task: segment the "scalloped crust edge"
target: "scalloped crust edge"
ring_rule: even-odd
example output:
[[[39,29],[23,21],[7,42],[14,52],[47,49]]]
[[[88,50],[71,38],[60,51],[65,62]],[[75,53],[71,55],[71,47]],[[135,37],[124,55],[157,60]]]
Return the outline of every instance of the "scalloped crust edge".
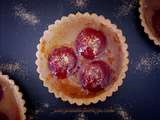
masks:
[[[21,97],[23,97],[23,95],[19,90],[19,88],[16,84],[15,86],[15,82],[11,79],[10,80],[8,75],[3,75],[1,71],[0,72],[0,76],[1,78],[6,80],[6,81],[9,85],[13,86],[14,91],[13,92],[15,93],[13,93],[16,97],[17,102],[20,110],[20,114],[21,120],[26,120],[26,115],[25,114],[27,110],[25,106],[25,100]]]
[[[84,104],[85,105],[90,105],[92,103],[97,103],[98,101],[102,101],[102,102],[106,100],[108,96],[109,97],[112,96],[113,92],[115,92],[119,89],[117,88],[122,85],[123,81],[123,80],[126,76],[125,72],[126,73],[128,69],[128,65],[129,61],[128,56],[129,54],[127,50],[128,49],[128,45],[124,42],[126,42],[126,38],[122,35],[122,31],[118,29],[116,25],[111,23],[111,21],[103,16],[102,15],[98,16],[94,13],[91,14],[87,13],[81,13],[79,12],[75,14],[69,14],[68,17],[64,16],[60,19],[62,20],[56,20],[54,24],[48,26],[48,31],[44,31],[43,37],[40,38],[40,42],[37,46],[38,52],[37,50],[36,55],[37,59],[35,63],[37,66],[37,72],[39,73],[39,77],[43,82],[43,86],[48,87],[49,92],[54,94],[56,98],[61,98],[62,101],[67,101],[71,104],[75,104],[79,105],[79,106]],[[85,98],[82,99],[72,98],[68,96],[65,96],[63,93],[55,91],[49,86],[44,82],[46,81],[45,79],[40,71],[41,71],[41,68],[39,67],[41,55],[40,50],[40,45],[44,39],[44,34],[52,29],[54,29],[55,26],[58,25],[59,22],[62,22],[71,17],[81,16],[82,15],[88,17],[92,16],[96,18],[95,19],[99,18],[104,21],[110,27],[116,32],[118,36],[121,40],[123,48],[122,49],[124,53],[122,68],[122,70],[119,76],[119,79],[114,83],[112,88],[108,91],[101,94],[93,98],[89,98],[85,99]]]
[[[140,4],[139,10],[140,16],[139,17],[141,21],[141,25],[143,26],[144,30],[144,32],[148,35],[149,39],[153,41],[155,45],[156,45],[160,46],[160,40],[157,40],[159,39],[155,37],[149,29],[147,25],[143,16],[144,16],[143,10],[142,5],[143,7],[143,1],[145,0],[139,0],[139,4]]]

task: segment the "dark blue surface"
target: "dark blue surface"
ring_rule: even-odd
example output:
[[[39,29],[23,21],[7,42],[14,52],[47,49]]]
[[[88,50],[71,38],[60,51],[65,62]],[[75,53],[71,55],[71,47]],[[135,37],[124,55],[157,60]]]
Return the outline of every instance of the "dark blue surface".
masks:
[[[74,5],[72,0],[5,0],[1,0],[0,3],[0,59],[1,70],[4,74],[8,74],[10,78],[14,79],[17,85],[19,85],[21,90],[24,94],[24,99],[26,100],[27,114],[27,119],[31,119],[31,117],[36,120],[58,120],[62,119],[69,120],[86,120],[128,120],[126,116],[132,120],[156,120],[160,119],[160,59],[160,47],[154,45],[152,41],[149,40],[147,35],[143,32],[143,28],[140,24],[138,9],[139,5],[138,4],[129,11],[127,15],[123,15],[117,16],[119,11],[118,9],[126,1],[135,1],[133,0],[88,0],[87,5],[83,7],[79,7]],[[126,79],[124,80],[124,84],[120,87],[118,92],[114,93],[112,97],[108,98],[106,102],[100,103],[94,105],[77,107],[78,106],[67,103],[55,98],[52,94],[48,93],[47,88],[43,87],[41,82],[38,77],[38,73],[36,71],[35,59],[36,47],[39,42],[39,39],[42,35],[44,30],[46,30],[48,25],[54,23],[55,19],[60,19],[61,17],[70,13],[76,13],[77,11],[86,12],[94,12],[99,15],[103,15],[108,18],[122,30],[127,39],[127,42],[129,46],[130,60],[129,68]],[[34,13],[40,21],[35,25],[29,24],[19,17],[15,15],[15,11],[14,6],[20,5],[30,12]],[[135,67],[139,64],[141,56],[145,56],[146,54],[152,57],[153,54],[158,57],[153,59],[158,62],[150,67],[153,67],[149,72],[142,68],[138,71]],[[2,64],[13,64],[16,63],[20,64],[21,69],[12,71],[2,67]],[[97,114],[93,113],[97,111]]]

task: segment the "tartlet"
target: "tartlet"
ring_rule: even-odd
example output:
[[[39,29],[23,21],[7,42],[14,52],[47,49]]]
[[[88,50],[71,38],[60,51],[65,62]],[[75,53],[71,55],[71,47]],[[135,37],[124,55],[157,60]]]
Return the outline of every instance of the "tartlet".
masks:
[[[139,11],[140,13],[141,24],[144,28],[144,32],[147,33],[150,39],[153,40],[153,41],[155,44],[160,46],[160,1],[158,0],[141,0],[139,1],[140,5]]]
[[[44,32],[43,36],[40,38],[40,42],[37,46],[38,50],[36,54],[37,58],[36,63],[37,67],[37,71],[39,74],[40,80],[42,80],[44,86],[48,87],[50,93],[54,93],[55,97],[60,98],[64,101],[67,101],[71,104],[83,105],[82,104],[88,105],[92,103],[96,103],[99,101],[105,101],[107,97],[112,96],[112,93],[118,90],[118,88],[122,83],[126,75],[125,73],[128,68],[128,50],[127,52],[128,45],[125,43],[126,39],[122,34],[121,30],[117,29],[116,25],[111,24],[110,20],[106,19],[102,16],[98,16],[95,14],[83,13],[78,13],[76,14],[71,14],[67,16],[62,17],[61,20],[56,20],[54,24],[48,26],[48,30]],[[59,59],[57,63],[57,55]]]
[[[2,75],[1,71],[0,74],[0,120],[25,120],[26,118],[25,114],[26,110],[25,105],[24,107],[25,102],[22,98],[22,94],[19,90],[19,87],[16,85],[15,84],[13,80],[9,79],[10,78],[6,75]]]

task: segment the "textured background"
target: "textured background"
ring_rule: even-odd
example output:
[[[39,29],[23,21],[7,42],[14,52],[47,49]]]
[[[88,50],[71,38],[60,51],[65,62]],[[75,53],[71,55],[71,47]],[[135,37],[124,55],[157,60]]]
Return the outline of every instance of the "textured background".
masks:
[[[14,79],[17,85],[19,85],[21,90],[24,94],[24,99],[26,100],[27,114],[27,120],[61,120],[63,119],[68,120],[156,120],[160,119],[160,79],[160,48],[154,45],[152,41],[149,40],[147,36],[143,31],[143,27],[141,27],[138,10],[139,4],[134,0],[42,0],[0,0],[0,69],[4,74],[8,74],[10,78]],[[94,12],[99,15],[103,15],[108,18],[122,30],[127,39],[127,42],[129,46],[130,60],[129,68],[126,79],[124,80],[124,84],[120,87],[118,92],[114,93],[106,102],[88,106],[77,107],[76,105],[71,105],[68,103],[55,98],[52,94],[48,93],[47,88],[43,87],[36,71],[35,59],[36,47],[39,41],[39,39],[42,35],[44,30],[46,30],[48,25],[54,23],[55,19],[60,19],[61,17],[70,13],[76,13],[77,11],[86,12]]]

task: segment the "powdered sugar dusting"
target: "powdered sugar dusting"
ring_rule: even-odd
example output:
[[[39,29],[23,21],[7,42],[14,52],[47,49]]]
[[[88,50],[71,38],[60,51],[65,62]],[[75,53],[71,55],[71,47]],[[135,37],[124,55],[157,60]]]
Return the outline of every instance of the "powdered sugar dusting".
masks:
[[[116,11],[115,15],[116,17],[127,16],[130,12],[131,10],[135,8],[138,2],[138,0],[121,0],[122,3],[121,4],[117,9],[116,7]]]
[[[123,107],[120,106],[116,108],[116,112],[122,119],[123,120],[133,120],[133,118],[131,118],[131,117],[128,113]]]
[[[88,0],[72,0],[71,3],[74,7],[83,8],[87,7],[88,3]]]
[[[48,103],[42,103],[40,104],[33,109],[35,110],[31,109],[30,111],[30,115],[27,116],[27,120],[37,120],[38,115],[43,113],[47,111],[48,111],[49,107],[50,109],[50,104]]]
[[[50,103],[41,103],[36,109],[35,111],[35,115],[39,115],[37,114],[42,113],[51,106],[48,104]]]
[[[16,62],[10,63],[0,63],[0,71],[1,71],[8,74],[16,74],[21,76],[21,80],[22,79],[26,80],[27,79],[26,75],[27,71],[24,71],[23,66],[25,64],[22,60],[21,63]]]
[[[3,71],[12,72],[19,71],[21,69],[21,65],[18,63],[9,63],[7,64],[0,64],[0,70]]]
[[[14,8],[15,12],[15,16],[19,17],[21,20],[30,25],[34,26],[40,22],[40,21],[36,15],[30,11],[26,11],[28,10],[25,8],[20,4],[21,5],[16,5]]]
[[[156,54],[158,53],[153,52],[152,54],[147,54],[143,56],[141,56],[138,60],[138,62],[136,66],[136,71],[144,72],[145,73],[150,73],[158,64],[160,67],[160,53]]]
[[[45,108],[49,108],[51,106],[47,103],[44,103],[43,106]]]
[[[88,120],[83,112],[79,113],[78,113],[74,120]]]
[[[123,107],[120,105],[115,105],[105,108],[101,109],[95,108],[96,109],[90,108],[74,109],[66,108],[62,109],[64,108],[57,109],[59,108],[55,108],[53,112],[54,113],[63,113],[63,114],[67,113],[65,114],[70,113],[77,113],[77,115],[76,115],[74,120],[88,120],[87,116],[85,116],[85,113],[95,113],[93,114],[98,115],[100,113],[115,113],[119,118],[120,116],[120,120],[134,120],[134,119],[130,114],[127,109]]]

